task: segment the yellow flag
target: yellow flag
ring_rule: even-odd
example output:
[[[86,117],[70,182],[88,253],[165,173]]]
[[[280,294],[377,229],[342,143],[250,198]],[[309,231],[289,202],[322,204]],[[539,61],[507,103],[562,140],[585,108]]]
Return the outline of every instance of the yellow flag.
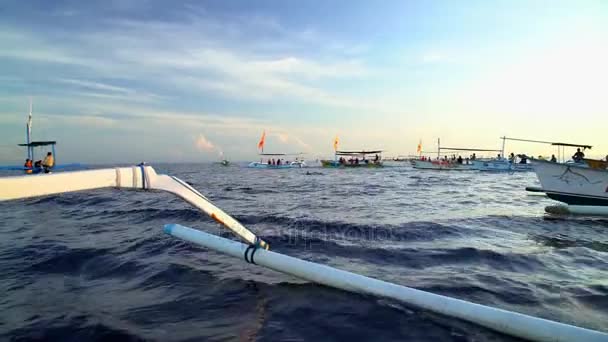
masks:
[[[337,151],[339,142],[338,136],[336,136],[334,140],[333,146],[335,151]]]
[[[420,140],[418,145],[417,148],[417,153],[421,153],[422,151],[422,147],[421,140]]]

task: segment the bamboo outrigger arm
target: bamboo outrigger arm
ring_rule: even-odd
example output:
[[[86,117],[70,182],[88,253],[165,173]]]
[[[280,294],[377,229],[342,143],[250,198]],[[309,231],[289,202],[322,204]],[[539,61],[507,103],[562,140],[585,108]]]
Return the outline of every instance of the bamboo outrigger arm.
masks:
[[[247,243],[257,245],[268,250],[269,245],[260,239],[253,233],[232,217],[213,204],[203,195],[185,182],[175,177],[159,174],[150,166],[140,165],[139,166],[118,168],[56,173],[52,174],[19,176],[13,177],[0,177],[0,201],[20,199],[71,192],[105,188],[152,190],[166,191],[177,196],[206,213],[212,218],[232,231]]]

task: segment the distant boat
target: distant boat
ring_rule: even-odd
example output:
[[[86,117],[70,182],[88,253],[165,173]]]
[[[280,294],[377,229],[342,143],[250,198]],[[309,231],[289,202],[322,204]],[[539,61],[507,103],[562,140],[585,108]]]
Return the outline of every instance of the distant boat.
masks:
[[[248,166],[249,168],[268,169],[277,169],[300,168],[307,167],[307,166],[303,159],[298,158],[304,153],[264,153],[264,150],[266,134],[264,130],[258,144],[258,148],[262,152],[258,154],[263,157],[261,157],[260,162],[251,162]],[[287,156],[295,156],[295,159],[292,161],[285,160]],[[270,158],[272,157],[278,157],[276,158]]]
[[[507,172],[522,171],[532,171],[533,169],[532,165],[527,162],[527,156],[523,154],[518,154],[520,161],[517,163],[514,156],[511,160],[504,158],[505,154],[505,147],[506,141],[514,141],[545,144],[557,147],[557,154],[556,161],[565,162],[566,157],[565,150],[566,147],[574,147],[581,148],[584,150],[593,148],[592,146],[583,144],[575,144],[571,143],[555,142],[515,138],[511,138],[504,136],[500,138],[503,139],[501,155],[504,157],[496,159],[474,162],[478,170],[483,171]]]
[[[466,171],[477,170],[475,163],[475,161],[487,161],[487,159],[478,159],[476,156],[475,159],[465,157],[467,158],[449,159],[446,154],[442,159],[441,155],[444,153],[457,152],[501,152],[501,150],[488,149],[470,148],[441,147],[440,142],[440,138],[437,141],[437,159],[435,160],[428,159],[424,160],[413,160],[412,162],[414,169],[429,170],[439,170],[462,171]]]
[[[588,162],[578,163],[559,163],[533,159],[532,162],[535,172],[543,188],[539,190],[544,193],[550,198],[571,205],[600,206],[608,206],[608,171],[599,164],[593,164],[597,167],[590,167]]]
[[[449,160],[414,160],[413,163],[413,167],[417,169],[426,170],[444,170],[467,171],[476,170],[474,164],[469,162],[468,164],[464,162],[462,164]]]
[[[268,169],[279,169],[298,168],[302,168],[307,167],[305,161],[296,157],[294,161],[286,161],[286,159],[280,157],[284,157],[292,155],[301,155],[301,153],[290,154],[280,153],[261,153],[260,156],[262,156],[260,162],[251,162],[248,166],[249,168]],[[276,158],[270,158],[272,157],[278,157]],[[263,158],[266,157],[266,160]]]
[[[355,168],[365,167],[372,168],[383,167],[382,154],[383,150],[372,150],[368,151],[362,150],[360,151],[335,151],[335,156],[334,160],[321,160],[322,167],[332,167]]]
[[[57,165],[57,156],[55,147],[56,141],[31,141],[32,113],[32,102],[30,102],[28,119],[26,125],[26,144],[18,144],[18,146],[25,147],[27,148],[27,154],[26,158],[30,161],[30,165],[24,164],[24,166],[0,166],[0,170],[22,170],[27,174],[49,173],[56,169],[77,168],[84,165],[76,163]],[[35,161],[35,149],[50,146],[51,151],[46,151],[51,153],[53,158],[53,165],[49,167],[42,166],[42,160]]]
[[[231,163],[227,160],[225,159],[221,161],[220,164],[224,166],[229,166],[230,164]]]

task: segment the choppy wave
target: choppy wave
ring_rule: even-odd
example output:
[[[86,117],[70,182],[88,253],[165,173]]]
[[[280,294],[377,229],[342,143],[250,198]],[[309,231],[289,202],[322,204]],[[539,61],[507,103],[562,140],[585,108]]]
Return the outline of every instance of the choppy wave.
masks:
[[[189,341],[194,340],[358,340],[511,341],[509,337],[475,326],[387,300],[349,293],[309,283],[245,263],[166,236],[162,232],[162,224],[178,222],[234,239],[231,233],[219,227],[213,220],[176,198],[166,194],[102,190],[5,203],[0,206],[0,271],[4,275],[0,290],[7,295],[0,299],[0,338],[7,340],[127,340]],[[606,331],[608,287],[602,281],[608,278],[608,226],[605,220],[546,220],[541,209],[551,201],[540,196],[527,196],[522,188],[535,182],[533,175],[518,175],[435,172],[422,172],[396,167],[383,170],[325,170],[309,178],[303,170],[283,170],[279,172],[253,172],[241,168],[198,165],[195,173],[191,166],[165,165],[176,176],[183,177],[264,239],[277,251],[424,290]]]

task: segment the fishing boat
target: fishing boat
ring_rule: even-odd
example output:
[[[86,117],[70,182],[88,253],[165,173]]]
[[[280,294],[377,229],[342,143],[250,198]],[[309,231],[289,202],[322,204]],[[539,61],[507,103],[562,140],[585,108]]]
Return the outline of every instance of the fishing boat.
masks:
[[[489,160],[477,160],[473,161],[474,166],[478,171],[499,172],[519,172],[532,171],[532,165],[529,163],[525,154],[520,154],[516,155],[512,153],[510,157],[506,158],[505,149],[507,140],[519,140],[521,139],[508,138],[504,136],[500,138],[503,140],[500,156]]]
[[[9,170],[24,171],[25,174],[31,175],[43,173],[49,173],[55,170],[62,169],[72,169],[81,167],[84,165],[78,163],[62,164],[57,164],[56,141],[32,141],[32,103],[30,99],[28,118],[26,124],[26,143],[17,145],[21,147],[26,147],[26,163],[22,166],[0,166],[0,170]],[[46,149],[46,155],[52,156],[53,162],[49,165],[42,165],[45,163],[41,160],[35,161],[36,155],[35,156],[36,148]]]
[[[264,153],[264,149],[266,136],[266,132],[264,130],[258,144],[258,149],[262,152],[258,154],[262,157],[259,162],[252,162],[248,164],[248,168],[267,169],[279,169],[300,168],[307,167],[306,163],[301,157],[304,153]],[[292,161],[286,160],[286,156],[293,156],[294,160]]]
[[[511,138],[504,136],[500,138],[503,139],[501,155],[504,157],[491,160],[479,161],[475,161],[474,163],[477,169],[481,171],[506,172],[529,171],[533,170],[532,164],[528,162],[528,157],[524,154],[518,154],[519,162],[516,160],[516,156],[512,153],[510,158],[504,158],[505,154],[505,147],[506,141],[514,141],[534,143],[542,144],[546,144],[557,147],[557,156],[555,160],[563,163],[567,163],[565,149],[568,147],[582,148],[584,150],[593,148],[589,145],[571,143],[555,142],[527,139],[515,138]]]
[[[383,167],[382,150],[363,150],[359,151],[335,151],[335,158],[332,160],[320,160],[322,167],[343,168],[359,168],[363,167],[370,168],[376,168]]]
[[[163,231],[169,236],[186,241],[229,256],[242,259],[253,267],[256,265],[316,283],[346,291],[395,300],[424,310],[466,321],[517,337],[535,341],[607,341],[608,337],[606,333],[483,305],[432,293],[377,279],[270,251],[268,243],[212,203],[202,194],[182,180],[167,175],[157,174],[151,166],[141,164],[137,166],[50,174],[44,174],[38,177],[19,176],[15,177],[0,177],[0,201],[14,200],[79,191],[114,188],[119,189],[138,189],[142,191],[163,191],[176,195],[207,214],[218,223],[229,229],[245,243],[235,241],[176,224],[166,224]]]
[[[251,162],[248,166],[249,168],[268,169],[279,169],[300,168],[308,167],[307,166],[304,160],[299,157],[303,153],[295,153],[291,154],[283,153],[261,153],[260,156],[262,156],[260,162]],[[286,161],[286,156],[295,156],[295,160],[291,161]]]
[[[450,160],[446,154],[442,159],[441,155],[446,153],[449,154],[454,152],[456,153],[461,152],[485,152],[502,152],[500,150],[473,148],[466,148],[444,147],[440,146],[440,139],[437,140],[437,160],[432,160],[429,158],[424,160],[420,159],[412,161],[413,167],[417,169],[426,170],[439,170],[462,171],[472,171],[477,169],[474,163],[477,158],[476,156],[463,158],[459,156],[457,159],[455,153]]]
[[[585,163],[559,163],[536,159],[532,159],[534,170],[541,184],[542,190],[549,198],[571,205],[596,206],[604,206],[608,210],[608,170],[598,167],[594,168]]]

